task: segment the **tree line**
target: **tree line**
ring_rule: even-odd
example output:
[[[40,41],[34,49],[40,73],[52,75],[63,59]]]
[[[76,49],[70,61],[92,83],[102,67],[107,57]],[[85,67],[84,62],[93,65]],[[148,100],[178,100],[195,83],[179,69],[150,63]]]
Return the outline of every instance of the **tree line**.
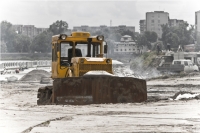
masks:
[[[59,20],[61,21],[57,21],[50,25],[48,29],[40,34],[36,36],[33,38],[30,37],[21,33],[17,33],[10,22],[4,21],[1,22],[1,53],[7,52],[14,53],[12,52],[19,53],[32,53],[36,52],[41,53],[47,53],[51,52],[51,39],[53,35],[63,33],[67,30],[68,26],[68,25],[65,21]]]
[[[145,31],[144,34],[136,34],[135,32],[129,31],[130,30],[126,31],[121,30],[116,32],[113,32],[107,28],[103,29],[103,30],[91,32],[91,35],[104,35],[105,39],[111,46],[110,48],[113,49],[114,47],[113,42],[119,42],[122,36],[125,35],[130,35],[139,47],[146,46],[151,50],[152,49],[152,43],[154,43],[158,41],[161,41],[165,50],[167,43],[170,43],[172,48],[178,48],[179,45],[184,46],[182,45],[190,44],[194,43],[195,37],[195,33],[194,26],[189,26],[189,24],[185,23],[183,23],[178,26],[174,27],[170,27],[168,24],[162,25],[161,24],[162,31],[163,33],[161,38],[158,38],[156,32],[150,31]],[[50,25],[47,31],[45,31],[38,35],[33,38],[31,38],[21,33],[17,33],[10,22],[4,21],[1,22],[1,53],[6,52],[31,53],[36,52],[47,53],[51,52],[51,37],[54,35],[58,34],[65,33],[68,28],[68,23],[64,21],[60,20],[61,21],[57,20],[57,21]]]

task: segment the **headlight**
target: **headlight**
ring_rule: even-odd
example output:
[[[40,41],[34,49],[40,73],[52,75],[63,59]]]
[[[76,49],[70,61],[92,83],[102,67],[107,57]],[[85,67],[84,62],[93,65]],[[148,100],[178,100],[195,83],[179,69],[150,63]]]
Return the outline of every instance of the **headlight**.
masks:
[[[67,35],[63,34],[61,34],[60,37],[60,39],[65,40],[67,37]]]
[[[101,36],[97,36],[97,40],[103,41],[104,40],[104,36],[100,35]]]
[[[110,59],[106,59],[106,63],[110,63]]]

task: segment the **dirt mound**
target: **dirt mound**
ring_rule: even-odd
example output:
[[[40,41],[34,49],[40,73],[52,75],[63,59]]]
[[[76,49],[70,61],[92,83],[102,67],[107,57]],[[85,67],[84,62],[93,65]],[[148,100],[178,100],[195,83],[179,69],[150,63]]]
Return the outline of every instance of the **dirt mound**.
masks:
[[[38,70],[33,70],[25,75],[19,80],[22,81],[41,81],[41,78],[44,77],[49,77],[52,75],[50,73],[44,70],[36,69]]]

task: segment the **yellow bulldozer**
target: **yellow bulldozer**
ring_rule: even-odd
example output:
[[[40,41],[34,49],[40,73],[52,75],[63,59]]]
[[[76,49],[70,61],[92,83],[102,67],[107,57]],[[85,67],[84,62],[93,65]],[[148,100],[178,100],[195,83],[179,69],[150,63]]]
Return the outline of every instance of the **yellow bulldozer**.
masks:
[[[139,79],[131,77],[116,77],[113,73],[112,59],[104,57],[105,52],[106,53],[109,46],[105,40],[104,42],[104,36],[100,35],[95,36],[91,36],[89,32],[72,32],[72,35],[61,34],[52,36],[52,72],[53,86],[47,86],[39,88],[37,96],[38,98],[37,103],[38,105],[55,104],[59,104],[82,105],[91,104],[114,103],[121,103],[142,102],[147,100],[147,94],[146,81],[142,79]]]

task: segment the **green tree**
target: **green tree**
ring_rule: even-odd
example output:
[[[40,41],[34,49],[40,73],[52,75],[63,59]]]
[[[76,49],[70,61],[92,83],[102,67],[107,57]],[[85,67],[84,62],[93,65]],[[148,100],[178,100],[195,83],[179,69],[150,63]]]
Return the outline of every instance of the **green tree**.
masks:
[[[1,37],[2,41],[6,42],[5,43],[11,39],[10,36],[11,35],[15,32],[14,31],[12,28],[12,24],[6,21],[2,21],[1,24]]]
[[[14,30],[11,23],[10,23],[6,21],[2,21],[1,24],[2,41],[2,44],[4,44],[2,48],[6,51],[7,49],[7,52],[29,52],[29,48],[31,43],[31,41],[29,37],[21,34],[17,34]]]
[[[0,47],[1,51],[0,52],[2,53],[6,53],[7,51],[7,47],[5,43],[3,42],[1,42]]]
[[[118,33],[114,32],[116,33],[111,33],[109,37],[109,39],[115,41],[115,42],[119,42],[122,36],[120,33]]]
[[[141,34],[137,36],[136,45],[139,47],[147,46],[150,50],[151,49],[151,45],[144,34]]]
[[[51,25],[50,24],[49,31],[50,31],[55,35],[56,34],[60,34],[65,32],[68,28],[68,23],[64,21],[60,20],[61,21],[58,20],[55,22]]]
[[[16,41],[14,47],[17,53],[18,52],[22,53],[25,52],[30,52],[31,40],[28,36],[20,34],[19,33],[16,37]]]
[[[171,46],[172,47],[177,48],[179,44],[180,40],[177,34],[172,32],[170,32],[166,34],[166,42],[170,44]]]
[[[164,45],[166,46],[167,44],[167,40],[166,35],[170,32],[170,28],[169,28],[168,24],[163,24],[162,26],[161,24],[162,32],[162,36],[161,40],[162,40]]]
[[[1,43],[5,45],[4,49],[5,48],[7,48],[7,51],[10,52],[15,52],[15,50],[14,46],[16,42],[16,40],[17,32],[16,34],[13,28],[12,29],[12,24],[6,21],[2,21],[1,24]]]
[[[34,38],[31,46],[31,51],[34,52],[39,52],[46,53],[51,52],[51,39],[53,35],[53,33],[51,32],[46,31],[48,32],[44,32],[40,34]]]
[[[146,30],[144,34],[148,41],[152,43],[157,41],[157,39],[158,37],[156,32],[147,31]]]
[[[194,37],[192,35],[194,31],[194,26],[189,27],[189,24],[185,22],[186,23],[180,24],[178,25],[180,26],[173,27],[169,27],[166,23],[165,25],[161,25],[163,34],[162,35],[162,40],[166,48],[167,43],[171,42],[174,46],[172,47],[176,48],[180,45],[185,45],[189,44],[194,43]]]

